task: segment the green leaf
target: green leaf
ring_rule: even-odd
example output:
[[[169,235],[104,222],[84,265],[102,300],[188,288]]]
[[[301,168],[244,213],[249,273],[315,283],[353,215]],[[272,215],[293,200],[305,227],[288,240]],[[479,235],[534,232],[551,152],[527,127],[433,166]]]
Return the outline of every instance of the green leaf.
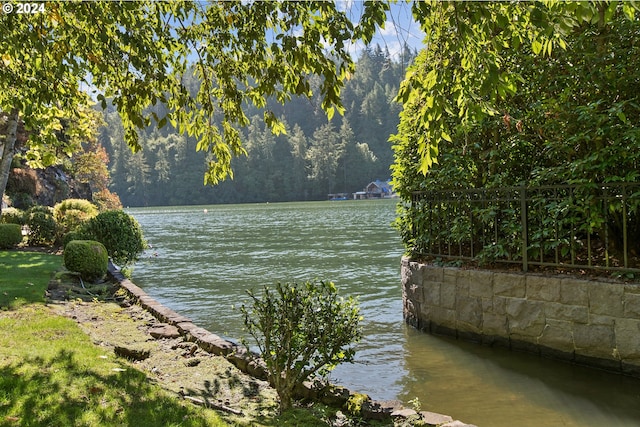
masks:
[[[543,47],[542,43],[538,40],[537,39],[532,42],[532,49],[533,53],[537,55],[541,53]]]
[[[327,117],[329,121],[332,119],[335,113],[335,108],[333,107],[328,107],[326,110]]]
[[[617,113],[617,117],[624,123],[626,124],[627,123],[627,119],[626,116],[623,111],[619,110]]]
[[[627,17],[628,19],[633,20],[635,17],[636,7],[634,3],[628,2],[624,1],[626,2],[622,2],[622,8],[624,13]]]

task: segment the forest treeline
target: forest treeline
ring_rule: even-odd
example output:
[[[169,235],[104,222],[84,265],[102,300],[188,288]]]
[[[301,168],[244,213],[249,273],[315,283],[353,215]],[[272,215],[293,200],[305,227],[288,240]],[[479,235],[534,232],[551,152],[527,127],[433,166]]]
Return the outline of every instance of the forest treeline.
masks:
[[[234,177],[213,186],[204,186],[203,179],[208,160],[206,153],[196,150],[196,140],[181,134],[169,124],[159,130],[152,127],[140,133],[143,150],[133,153],[125,142],[122,125],[117,113],[112,107],[104,112],[105,126],[101,128],[98,138],[110,157],[111,191],[117,193],[125,206],[143,206],[323,200],[331,193],[350,193],[362,190],[370,181],[390,178],[390,166],[393,162],[393,151],[388,139],[396,131],[401,106],[394,101],[407,67],[417,55],[406,46],[399,60],[393,59],[387,49],[377,46],[363,51],[358,58],[356,71],[346,84],[342,94],[345,110],[344,116],[336,114],[330,121],[320,106],[321,100],[318,96],[308,99],[302,97],[294,98],[283,106],[273,101],[266,108],[285,123],[286,133],[275,136],[264,122],[264,111],[249,110],[250,126],[241,130],[247,155],[232,159]],[[187,86],[196,89],[199,82],[186,74]]]

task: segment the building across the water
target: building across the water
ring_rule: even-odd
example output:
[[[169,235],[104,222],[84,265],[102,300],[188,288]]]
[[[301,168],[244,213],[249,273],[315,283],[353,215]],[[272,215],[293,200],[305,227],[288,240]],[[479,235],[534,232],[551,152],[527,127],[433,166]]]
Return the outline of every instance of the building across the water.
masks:
[[[396,197],[396,195],[393,191],[390,180],[385,181],[377,180],[368,184],[363,191],[359,191],[352,193],[334,193],[328,194],[328,200],[334,201],[354,199],[353,200],[375,199],[379,199]]]
[[[365,187],[364,191],[360,191],[353,194],[354,200],[365,199],[375,199],[390,198],[395,196],[391,184],[390,180],[385,181],[377,180],[370,183]]]

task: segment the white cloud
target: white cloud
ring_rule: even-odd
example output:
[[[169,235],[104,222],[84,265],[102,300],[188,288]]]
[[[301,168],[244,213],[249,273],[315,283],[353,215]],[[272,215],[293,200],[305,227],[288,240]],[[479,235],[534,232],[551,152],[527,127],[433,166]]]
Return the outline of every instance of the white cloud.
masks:
[[[384,28],[379,30],[380,35],[384,36],[382,37],[389,36],[397,36],[398,34],[398,29],[392,21],[388,20],[386,20],[384,26]]]
[[[413,18],[410,5],[400,2],[391,5],[391,9],[387,14],[387,18],[383,28],[379,29],[372,39],[371,46],[380,45],[383,49],[387,48],[393,60],[399,60],[406,43],[411,49],[421,50],[425,35]],[[339,8],[347,13],[354,22],[358,21],[363,11],[363,2],[356,0],[346,0],[337,2]],[[365,47],[363,43],[359,42],[354,44],[350,47],[350,51],[353,57],[357,58],[361,52]]]

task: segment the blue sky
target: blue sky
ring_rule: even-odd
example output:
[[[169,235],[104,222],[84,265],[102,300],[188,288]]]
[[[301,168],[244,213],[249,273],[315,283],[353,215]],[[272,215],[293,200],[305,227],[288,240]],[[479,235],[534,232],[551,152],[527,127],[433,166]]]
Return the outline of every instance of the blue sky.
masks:
[[[399,60],[400,53],[405,43],[419,51],[423,45],[424,34],[420,28],[419,24],[414,21],[411,11],[411,5],[402,0],[396,3],[391,5],[391,9],[387,14],[387,18],[384,29],[379,30],[372,40],[371,45],[374,46],[378,44],[384,49],[386,46],[394,60]],[[364,5],[363,0],[337,0],[338,7],[352,17],[353,22],[357,22],[363,11]],[[353,46],[352,51],[356,59],[359,51],[364,48],[364,44],[360,43]]]

